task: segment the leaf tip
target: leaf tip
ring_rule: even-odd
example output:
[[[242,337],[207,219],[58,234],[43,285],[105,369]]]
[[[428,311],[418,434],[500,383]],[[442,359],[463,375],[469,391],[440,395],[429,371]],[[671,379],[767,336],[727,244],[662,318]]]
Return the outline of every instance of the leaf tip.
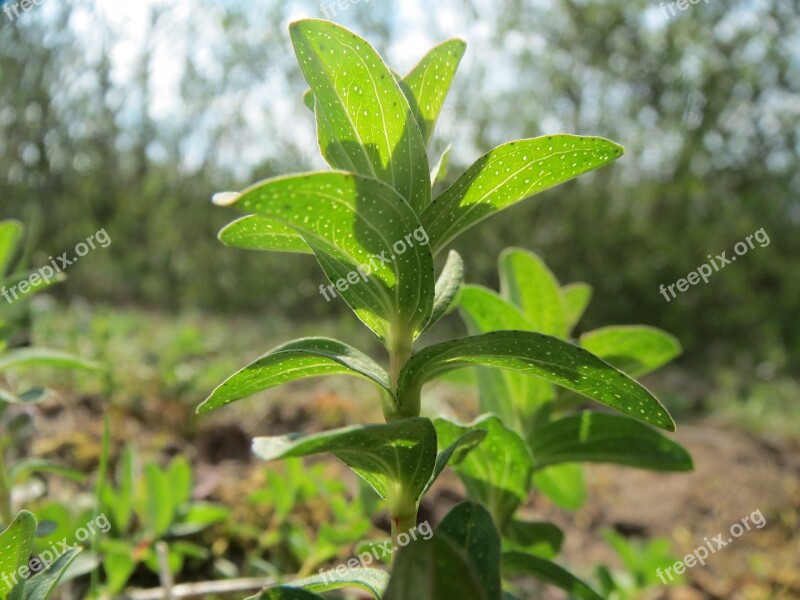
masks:
[[[241,198],[241,194],[238,192],[229,192],[221,192],[217,193],[212,196],[212,203],[217,206],[225,207],[230,206],[234,204]]]

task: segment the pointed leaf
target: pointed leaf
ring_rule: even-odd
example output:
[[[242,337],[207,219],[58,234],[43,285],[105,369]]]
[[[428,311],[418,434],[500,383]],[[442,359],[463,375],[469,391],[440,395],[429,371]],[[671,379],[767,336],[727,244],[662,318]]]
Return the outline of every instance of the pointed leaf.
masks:
[[[438,453],[433,473],[426,487],[426,491],[430,488],[447,465],[452,462],[453,466],[461,463],[468,453],[485,439],[487,432],[483,430],[473,430],[461,436],[444,449]]]
[[[531,252],[516,248],[504,250],[499,259],[499,270],[502,295],[516,305],[531,323],[534,331],[563,339],[567,334],[564,312],[559,285],[557,279],[541,259]]]
[[[583,470],[580,465],[567,463],[548,467],[534,472],[532,481],[535,488],[552,501],[556,505],[567,510],[573,511],[581,508],[586,501],[587,493]]]
[[[482,157],[457,179],[455,183],[435,199],[422,213],[420,218],[430,236],[432,250],[435,254],[462,232],[478,222],[524,199],[611,162],[623,154],[623,147],[602,138],[565,135],[555,135],[512,142],[499,146]]]
[[[444,518],[437,529],[436,534],[448,537],[459,548],[465,552],[474,566],[482,587],[488,599],[500,600],[501,588],[500,561],[501,552],[500,543],[500,536],[489,512],[481,505],[475,502],[465,501],[454,507]]]
[[[554,524],[547,522],[524,521],[516,519],[511,519],[506,524],[503,530],[503,548],[512,551],[518,551],[548,559],[554,558],[560,551],[564,537],[563,532]]]
[[[266,461],[325,453],[332,453],[371,485],[380,496],[386,499],[397,489],[402,489],[413,500],[417,500],[425,489],[434,469],[436,458],[436,433],[430,420],[423,418],[412,418],[381,425],[353,426],[311,435],[292,434],[287,436],[256,438],[253,442],[254,454]]]
[[[430,319],[425,329],[429,329],[439,321],[444,316],[449,312],[462,286],[464,275],[464,269],[463,260],[457,252],[451,250],[446,263],[435,285],[435,294],[433,306]]]
[[[633,376],[639,376],[657,369],[681,354],[681,346],[676,338],[658,329],[645,326],[610,326],[586,333],[580,339],[581,346],[623,371]]]
[[[520,436],[506,427],[497,416],[488,415],[468,425],[461,425],[442,419],[435,419],[434,423],[440,446],[447,446],[471,431],[483,429],[488,432],[485,440],[475,448],[459,463],[453,466],[466,488],[471,498],[484,504],[500,527],[508,520],[522,502],[527,498],[533,465],[527,446]]]
[[[430,143],[436,123],[461,60],[466,50],[466,43],[459,39],[451,39],[433,48],[421,60],[402,80],[401,87],[407,98],[420,129],[426,146]]]
[[[435,186],[437,184],[442,182],[447,176],[452,145],[448,145],[443,152],[439,160],[431,170],[431,184]]]
[[[82,548],[72,548],[61,555],[45,570],[31,578],[26,585],[24,593],[24,600],[47,600],[53,593],[70,565],[81,552]]]
[[[545,559],[517,552],[503,553],[502,560],[503,572],[507,574],[531,575],[542,581],[555,585],[572,596],[584,600],[604,600],[585,583],[558,565]]]
[[[314,94],[317,116],[325,121],[326,138],[320,138],[322,154],[333,168],[346,170],[383,181],[396,190],[411,206],[420,209],[429,203],[431,191],[425,143],[407,100],[394,77],[379,55],[366,41],[340,26],[324,20],[307,19],[290,24],[290,36],[302,71]]]
[[[0,282],[2,282],[8,270],[18,244],[24,232],[24,226],[18,221],[9,219],[0,221]]]
[[[274,178],[251,186],[240,195],[225,199],[225,205],[233,205],[245,211],[258,213],[293,227],[313,250],[326,275],[335,285],[328,286],[328,292],[335,296],[338,291],[362,321],[383,340],[390,336],[390,322],[401,329],[417,331],[430,318],[434,293],[434,272],[428,237],[411,208],[389,187],[378,181],[348,173],[324,172]]]
[[[238,219],[225,226],[218,234],[218,239],[227,246],[243,249],[313,254],[312,250],[295,229],[278,221],[272,220],[260,215],[250,215]]]
[[[30,458],[19,461],[17,461],[8,469],[8,476],[12,483],[19,483],[34,473],[49,473],[56,474],[76,482],[82,482],[86,479],[86,475],[79,471],[65,467],[44,459],[34,458]]]
[[[415,392],[427,381],[450,370],[477,365],[489,366],[521,372],[539,377],[625,413],[668,430],[674,430],[675,424],[667,411],[647,390],[625,374],[583,349],[553,337],[526,331],[501,331],[451,341],[428,347],[413,356],[406,364],[400,376],[398,397],[403,397],[407,388]]]
[[[34,535],[37,525],[36,517],[28,511],[20,511],[12,522],[0,535],[0,575],[0,598],[5,598],[19,580],[19,575],[18,571],[20,567],[27,566],[31,551]]]
[[[367,591],[375,598],[380,600],[388,584],[389,578],[388,574],[380,569],[358,567],[354,568],[347,568],[343,575],[334,569],[303,579],[297,580],[283,586],[302,589],[311,592],[323,592],[340,589],[351,588],[357,588]]]
[[[9,292],[10,300],[10,304],[21,302],[43,291],[56,284],[66,280],[66,276],[62,271],[45,280],[37,270],[30,271],[15,273],[9,276],[6,281],[5,286],[9,288]],[[20,289],[19,283],[26,280],[25,292]],[[32,279],[30,278],[35,275]]]
[[[389,378],[385,371],[367,356],[356,349],[337,340],[326,338],[303,338],[279,346],[230,377],[217,387],[212,393],[197,409],[198,414],[220,407],[258,392],[285,383],[304,378],[336,374],[359,376],[371,380],[384,390],[391,394]]]
[[[564,307],[564,311],[567,330],[570,333],[583,315],[592,297],[592,288],[589,284],[579,282],[566,285],[561,288],[562,303]]]
[[[9,351],[0,355],[0,371],[11,368],[30,367],[51,367],[71,369],[92,370],[101,368],[98,364],[75,355],[59,351],[40,348],[22,348]]]
[[[587,411],[580,414],[570,415],[549,423],[538,429],[530,442],[537,469],[564,462],[582,462],[611,463],[659,471],[687,471],[693,468],[692,459],[686,450],[676,442],[638,421],[624,416]]]

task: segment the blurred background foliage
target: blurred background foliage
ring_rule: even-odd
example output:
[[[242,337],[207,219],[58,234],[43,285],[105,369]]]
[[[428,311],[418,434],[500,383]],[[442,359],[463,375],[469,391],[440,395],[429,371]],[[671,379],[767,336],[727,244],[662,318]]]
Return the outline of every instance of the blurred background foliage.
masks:
[[[563,283],[582,280],[595,286],[595,299],[582,326],[587,329],[610,323],[645,323],[671,330],[687,348],[682,365],[707,378],[712,365],[755,371],[767,379],[800,367],[799,223],[800,12],[797,0],[702,2],[672,15],[654,0],[444,1],[436,3],[353,0],[342,10],[335,2],[204,0],[147,3],[129,8],[101,0],[46,3],[11,22],[0,17],[0,214],[28,223],[28,263],[35,268],[104,227],[113,242],[70,268],[68,281],[55,292],[60,298],[175,312],[192,310],[256,315],[263,319],[303,322],[353,316],[341,302],[326,303],[317,292],[324,277],[312,258],[224,249],[215,239],[216,231],[235,215],[210,205],[212,192],[240,188],[261,178],[323,166],[315,145],[313,119],[300,100],[305,87],[290,49],[286,25],[299,16],[330,16],[370,39],[398,71],[405,72],[433,43],[458,34],[470,44],[434,140],[435,153],[451,141],[455,148],[447,184],[482,153],[505,140],[559,132],[606,136],[625,145],[628,154],[615,165],[518,206],[464,237],[456,248],[464,255],[470,281],[495,286],[495,259],[502,248],[515,244],[539,252]],[[657,289],[671,283],[763,226],[771,240],[668,304]]]

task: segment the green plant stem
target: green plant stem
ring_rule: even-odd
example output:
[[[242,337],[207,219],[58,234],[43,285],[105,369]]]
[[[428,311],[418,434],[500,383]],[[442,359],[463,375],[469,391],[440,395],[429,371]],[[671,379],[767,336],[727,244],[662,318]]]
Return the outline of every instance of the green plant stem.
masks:
[[[11,487],[6,467],[4,454],[6,449],[0,443],[0,519],[4,525],[9,525],[13,520],[11,500]]]

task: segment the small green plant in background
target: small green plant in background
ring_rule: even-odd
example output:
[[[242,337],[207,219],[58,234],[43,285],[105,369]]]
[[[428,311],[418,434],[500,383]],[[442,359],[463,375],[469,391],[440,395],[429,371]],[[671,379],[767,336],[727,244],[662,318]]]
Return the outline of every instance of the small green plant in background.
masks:
[[[464,464],[478,443],[496,444],[495,428],[489,422],[450,434],[420,414],[423,385],[452,371],[468,367],[490,367],[541,379],[637,419],[671,431],[675,424],[664,407],[629,375],[585,349],[530,327],[494,330],[417,349],[414,342],[448,312],[462,285],[462,259],[452,250],[437,281],[433,260],[463,231],[519,201],[609,163],[622,155],[622,147],[603,138],[555,135],[502,144],[479,159],[435,198],[432,189],[447,157],[431,170],[427,150],[435,124],[466,45],[454,39],[433,48],[406,77],[396,76],[366,41],[330,21],[304,20],[290,25],[290,36],[302,71],[312,90],[306,101],[314,106],[320,150],[333,171],[289,175],[260,182],[239,193],[218,193],[214,203],[235,207],[248,214],[220,231],[221,242],[239,248],[313,254],[330,282],[319,289],[343,299],[387,348],[388,369],[342,341],[326,338],[302,338],[277,347],[224,381],[197,410],[207,412],[282,383],[324,375],[347,374],[373,381],[380,394],[386,424],[361,424],[319,433],[256,438],[253,452],[265,461],[331,452],[374,488],[389,508],[394,561],[390,579],[383,570],[368,567],[339,570],[263,591],[260,598],[320,598],[319,593],[345,587],[360,587],[377,598],[418,600],[452,598],[491,600],[516,597],[502,590],[502,576],[530,574],[583,598],[599,598],[592,589],[550,560],[526,551],[502,552],[494,497],[484,505],[469,500],[459,505],[446,516],[428,540],[409,541],[421,499],[449,462]],[[565,455],[592,423],[581,427],[580,414],[565,435],[540,443],[540,450]],[[524,472],[528,447],[522,437],[518,457],[503,464]],[[504,490],[506,481],[490,477],[488,483],[494,490]]]
[[[139,565],[143,564],[154,574],[161,573],[155,544],[163,541],[166,545],[167,565],[171,574],[180,574],[187,559],[206,560],[210,553],[205,546],[185,539],[229,518],[229,510],[219,505],[192,499],[193,475],[191,467],[183,457],[177,457],[164,469],[154,461],[148,461],[140,468],[135,450],[129,446],[123,451],[117,470],[116,485],[101,481],[98,487],[99,511],[107,516],[110,524],[109,532],[98,541],[97,550],[102,556],[105,580],[101,591],[111,595],[121,592]]]

